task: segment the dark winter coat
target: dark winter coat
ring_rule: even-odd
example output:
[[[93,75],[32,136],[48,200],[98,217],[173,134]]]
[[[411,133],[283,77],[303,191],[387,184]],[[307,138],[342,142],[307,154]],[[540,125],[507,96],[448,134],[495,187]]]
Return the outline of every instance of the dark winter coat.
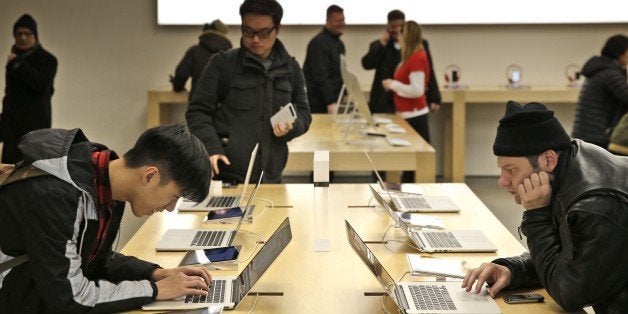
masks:
[[[38,43],[33,49],[23,52],[13,48],[13,52],[17,54],[16,58],[6,64],[6,81],[5,96],[3,100],[2,115],[0,119],[0,139],[4,141],[2,156],[2,163],[17,163],[23,158],[17,147],[19,140],[25,134],[33,130],[51,127],[51,98],[54,92],[53,82],[57,71],[57,59],[40,45]]]
[[[277,38],[271,54],[272,63],[267,71],[260,60],[243,47],[217,53],[211,58],[199,82],[198,88],[191,101],[186,114],[186,120],[191,132],[203,142],[209,155],[222,154],[230,160],[230,166],[219,161],[220,179],[242,183],[245,178],[251,153],[257,142],[260,146],[251,178],[254,182],[258,180],[260,173],[264,169],[263,182],[278,183],[288,158],[288,147],[287,142],[305,133],[309,128],[311,120],[302,70],[296,60],[288,54],[282,43]],[[282,137],[275,137],[269,118],[288,103],[292,103],[296,111],[297,117],[292,130]]]
[[[595,56],[588,60],[582,69],[582,73],[586,78],[581,89],[578,101],[573,128],[572,137],[577,138],[595,144],[604,148],[608,146],[612,130],[624,113],[628,111],[628,87],[625,70],[614,60],[604,56]]]

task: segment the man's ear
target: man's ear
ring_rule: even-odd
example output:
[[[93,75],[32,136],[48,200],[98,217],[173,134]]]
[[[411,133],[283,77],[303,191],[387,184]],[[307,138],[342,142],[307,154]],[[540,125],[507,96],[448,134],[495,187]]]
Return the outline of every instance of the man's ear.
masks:
[[[558,161],[558,154],[553,150],[548,150],[544,152],[539,156],[539,168],[544,171],[550,173],[556,168]]]
[[[281,24],[279,25],[277,25],[276,30],[276,35],[278,36],[282,26]]]
[[[142,181],[143,185],[147,185],[157,183],[161,182],[160,181],[160,172],[158,168],[153,166],[148,166],[143,170],[142,177]]]

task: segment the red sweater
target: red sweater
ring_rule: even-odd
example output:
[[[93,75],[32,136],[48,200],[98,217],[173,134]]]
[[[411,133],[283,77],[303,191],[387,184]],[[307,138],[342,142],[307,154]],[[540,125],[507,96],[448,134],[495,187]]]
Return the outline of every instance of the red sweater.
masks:
[[[402,83],[407,85],[410,83],[409,78],[410,73],[420,71],[425,73],[425,78],[424,82],[426,91],[431,73],[428,57],[424,50],[418,50],[412,54],[408,60],[398,68],[394,75],[394,79]],[[424,92],[424,95],[418,98],[406,98],[399,96],[395,92],[394,97],[394,102],[397,112],[404,112],[422,109],[427,106],[426,96]]]

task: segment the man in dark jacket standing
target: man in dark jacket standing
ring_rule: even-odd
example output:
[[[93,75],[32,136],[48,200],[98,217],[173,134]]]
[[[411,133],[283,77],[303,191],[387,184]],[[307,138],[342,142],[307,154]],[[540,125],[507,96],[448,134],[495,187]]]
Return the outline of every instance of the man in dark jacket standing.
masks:
[[[628,63],[628,37],[621,35],[615,35],[608,39],[601,52],[601,56],[595,56],[588,60],[582,69],[582,73],[586,78],[580,92],[574,121],[572,137],[580,139],[607,149],[612,131],[621,118],[628,110],[628,87],[626,73],[626,67]]]
[[[344,32],[345,24],[345,19],[343,9],[335,4],[328,7],[326,17],[326,23],[322,31],[311,40],[308,45],[303,69],[307,86],[309,103],[312,113],[331,113],[335,108],[343,83],[340,71],[340,54],[345,55],[345,48],[344,44],[340,39]]]
[[[287,142],[303,134],[308,130],[311,120],[302,70],[295,59],[290,56],[277,36],[281,28],[281,20],[284,10],[276,0],[245,0],[240,7],[240,13],[242,20],[242,47],[218,53],[211,58],[204,72],[186,113],[186,119],[191,131],[204,143],[215,173],[219,179],[240,183],[244,181],[251,153],[257,142],[260,146],[251,179],[257,181],[262,170],[264,170],[263,182],[276,183],[281,181],[281,175],[288,159],[288,149]],[[269,118],[289,103],[293,103],[297,117],[294,123],[290,124],[272,126]]]
[[[6,65],[6,82],[5,95],[3,102],[2,115],[0,119],[0,140],[4,141],[2,156],[2,163],[17,163],[23,158],[17,147],[20,138],[25,134],[33,130],[51,127],[51,100],[54,90],[53,83],[57,68],[57,59],[42,47],[39,42],[37,24],[35,20],[28,14],[24,14],[14,23],[13,32],[15,42],[13,46]]]
[[[188,49],[184,57],[178,65],[175,71],[175,75],[172,79],[173,90],[177,92],[183,91],[186,82],[190,76],[192,77],[191,88],[189,95],[189,99],[191,99],[200,78],[211,56],[220,51],[227,50],[232,48],[232,44],[226,37],[228,30],[227,26],[223,24],[220,20],[215,20],[210,24],[205,24],[203,28],[203,32],[199,37],[199,44],[193,46]]]
[[[512,194],[516,202],[524,207],[521,230],[527,238],[529,252],[517,257],[499,258],[467,273],[462,286],[469,292],[475,282],[475,292],[479,293],[485,282],[491,285],[490,293],[494,298],[501,289],[513,289],[543,286],[557,303],[568,311],[575,311],[591,304],[597,313],[625,313],[628,308],[628,273],[624,270],[628,262],[628,181],[628,157],[615,156],[597,146],[578,140],[571,141],[566,132],[550,110],[540,103],[530,103],[524,106],[511,101],[507,104],[506,115],[500,120],[493,148],[501,174],[499,180],[500,186]]]
[[[387,27],[381,38],[372,42],[369,47],[369,51],[362,57],[362,66],[368,70],[375,69],[375,73],[371,90],[369,104],[370,110],[374,113],[394,113],[395,109],[392,91],[385,91],[382,84],[382,80],[393,78],[394,73],[401,59],[399,39],[400,33],[405,20],[405,14],[399,10],[393,10],[388,13],[387,20],[388,20]],[[436,75],[430,75],[426,95],[430,110],[437,111],[440,107],[441,97],[436,77]],[[429,48],[428,43],[424,38],[423,45],[428,57],[430,69],[433,69],[432,57]]]
[[[80,313],[84,312],[109,313],[131,310],[156,300],[166,300],[190,294],[205,295],[211,278],[205,267],[182,267],[164,270],[158,265],[114,252],[112,246],[118,234],[126,201],[135,216],[146,216],[162,210],[172,211],[180,196],[199,202],[208,195],[210,176],[209,161],[201,142],[180,125],[155,127],[143,133],[132,148],[119,159],[115,152],[100,144],[89,142],[80,130],[43,129],[30,132],[21,139],[19,147],[25,159],[18,170],[12,174],[18,176],[19,171],[30,169],[46,174],[4,184],[0,190],[0,262],[5,262],[10,257],[26,256],[27,261],[0,274],[0,308],[3,313]]]

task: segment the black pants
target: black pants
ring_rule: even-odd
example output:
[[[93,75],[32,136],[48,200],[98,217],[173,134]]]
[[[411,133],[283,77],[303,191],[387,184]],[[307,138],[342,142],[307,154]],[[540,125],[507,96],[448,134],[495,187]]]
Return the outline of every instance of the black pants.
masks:
[[[408,123],[426,142],[430,143],[430,138],[428,122],[428,114],[423,115],[407,119],[405,119]],[[415,172],[411,171],[403,171],[401,179],[401,183],[413,183],[415,180]]]

